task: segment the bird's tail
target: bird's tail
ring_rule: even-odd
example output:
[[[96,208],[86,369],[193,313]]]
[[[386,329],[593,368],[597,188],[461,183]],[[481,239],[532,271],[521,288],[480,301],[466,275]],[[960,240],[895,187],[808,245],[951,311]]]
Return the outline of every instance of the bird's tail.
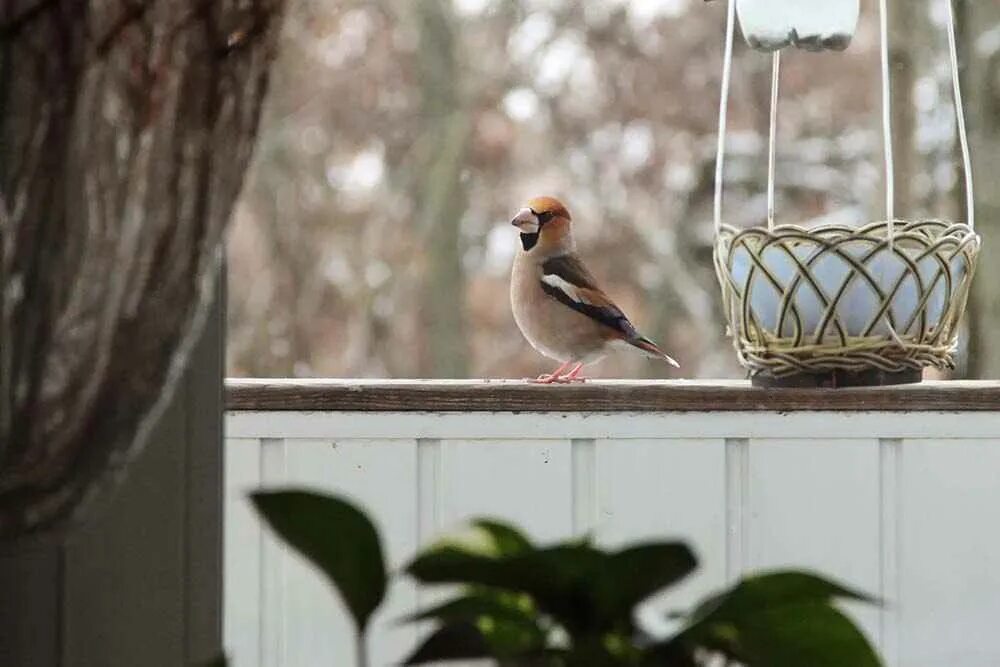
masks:
[[[642,351],[648,356],[664,360],[669,364],[676,368],[680,368],[679,363],[660,349],[654,342],[644,336],[638,336],[636,339],[629,342],[634,346]]]

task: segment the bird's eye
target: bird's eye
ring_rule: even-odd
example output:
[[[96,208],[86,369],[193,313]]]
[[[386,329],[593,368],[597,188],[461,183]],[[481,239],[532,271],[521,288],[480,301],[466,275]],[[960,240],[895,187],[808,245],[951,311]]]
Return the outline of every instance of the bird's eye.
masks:
[[[550,221],[553,217],[553,213],[547,211],[536,215],[540,224],[544,224]]]

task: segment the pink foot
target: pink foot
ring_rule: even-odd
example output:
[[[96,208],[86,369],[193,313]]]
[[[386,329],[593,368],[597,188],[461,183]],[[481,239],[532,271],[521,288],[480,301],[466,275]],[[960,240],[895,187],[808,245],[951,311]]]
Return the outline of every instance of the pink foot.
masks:
[[[550,374],[540,376],[534,379],[526,378],[527,382],[535,384],[559,384],[567,382],[566,377],[563,373],[569,364],[568,362],[563,364]]]
[[[583,367],[583,363],[579,363],[566,375],[562,377],[563,381],[570,383],[585,383],[589,378],[579,375],[579,374]]]

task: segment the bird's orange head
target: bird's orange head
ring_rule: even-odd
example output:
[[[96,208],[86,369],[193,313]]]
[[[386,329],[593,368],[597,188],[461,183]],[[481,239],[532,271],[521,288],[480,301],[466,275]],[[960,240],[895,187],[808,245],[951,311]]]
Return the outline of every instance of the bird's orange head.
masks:
[[[543,246],[552,246],[561,244],[568,241],[571,216],[564,204],[554,197],[543,196],[531,199],[525,208],[521,209],[511,223],[520,230],[522,243],[525,251],[530,251],[541,242]]]

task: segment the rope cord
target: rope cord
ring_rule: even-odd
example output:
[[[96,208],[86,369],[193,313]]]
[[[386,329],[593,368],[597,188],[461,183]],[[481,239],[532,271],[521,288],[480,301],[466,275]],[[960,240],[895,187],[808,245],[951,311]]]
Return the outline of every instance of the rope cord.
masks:
[[[722,214],[724,165],[729,97],[730,91],[735,29],[735,18],[736,0],[729,0],[727,19],[720,102],[718,137],[715,176],[714,211],[714,224],[717,235],[722,228]]]
[[[952,73],[954,102],[956,110],[958,132],[962,155],[964,174],[967,211],[967,223],[971,229],[975,229],[975,206],[972,162],[961,87],[956,31],[956,21],[954,5],[952,0],[945,0],[948,5],[948,39]]]
[[[886,195],[886,217],[889,225],[887,230],[890,252],[892,249],[895,214],[895,191],[891,97],[891,77],[889,53],[888,14],[887,0],[880,0],[879,5],[882,74],[881,81],[884,152],[885,185]]]
[[[889,255],[894,254],[895,220],[895,185],[891,95],[891,76],[889,52],[889,41],[887,0],[880,0],[879,7],[880,29],[880,43],[882,74],[881,81],[885,174],[887,237],[887,247]],[[891,338],[898,347],[903,348],[904,344],[894,327],[892,321],[892,307],[885,309],[883,317]],[[885,285],[887,265],[882,263],[877,272],[880,282]]]
[[[781,53],[779,49],[772,55],[772,82],[770,108],[769,145],[767,207],[767,222],[769,230],[773,230],[775,222],[775,184],[777,129],[777,113],[780,83],[780,73]]]

